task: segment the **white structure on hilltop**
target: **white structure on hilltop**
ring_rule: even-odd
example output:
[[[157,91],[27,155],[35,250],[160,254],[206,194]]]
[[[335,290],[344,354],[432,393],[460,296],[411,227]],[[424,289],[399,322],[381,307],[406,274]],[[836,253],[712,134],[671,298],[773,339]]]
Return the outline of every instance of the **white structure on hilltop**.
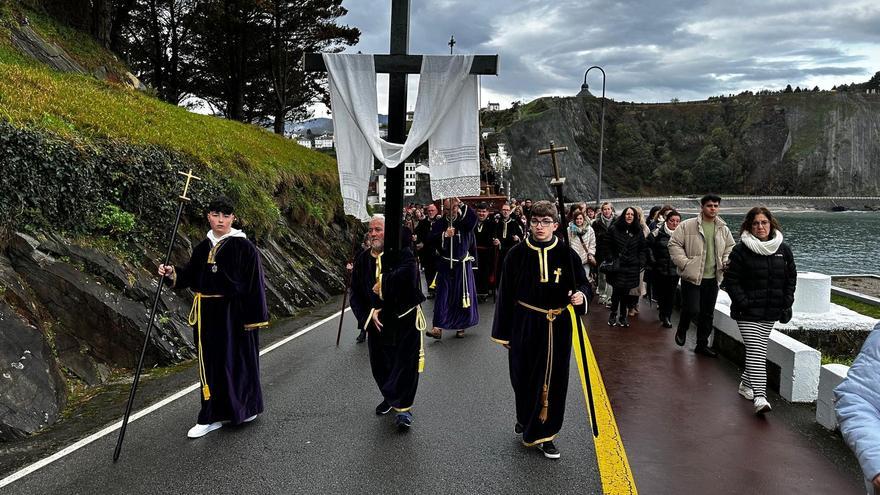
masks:
[[[500,103],[490,102],[487,105],[487,110],[490,111],[499,111],[500,109]]]

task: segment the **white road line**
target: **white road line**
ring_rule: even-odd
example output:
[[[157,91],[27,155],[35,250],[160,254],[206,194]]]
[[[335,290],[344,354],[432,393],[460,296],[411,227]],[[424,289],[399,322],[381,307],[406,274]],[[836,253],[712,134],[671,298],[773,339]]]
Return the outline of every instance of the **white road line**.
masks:
[[[25,467],[0,481],[0,489],[40,469],[121,428],[122,424],[121,420],[73,444],[50,456]],[[198,389],[201,384],[197,382],[146,408],[131,415],[129,420],[129,424],[140,418],[153,412]],[[279,347],[340,316],[340,312],[337,312],[279,341],[260,351],[261,356]],[[344,310],[350,311],[350,307]]]

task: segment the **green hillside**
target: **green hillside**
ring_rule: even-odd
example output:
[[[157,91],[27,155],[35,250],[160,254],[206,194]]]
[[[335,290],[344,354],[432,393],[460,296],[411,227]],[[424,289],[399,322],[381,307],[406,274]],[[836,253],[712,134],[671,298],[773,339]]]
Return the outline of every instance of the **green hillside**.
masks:
[[[68,143],[75,148],[93,155],[118,146],[129,146],[132,151],[148,149],[167,151],[173,164],[170,170],[194,167],[213,186],[207,189],[228,192],[239,204],[239,215],[251,231],[261,235],[271,232],[282,215],[291,217],[295,223],[321,223],[331,220],[342,204],[338,195],[338,179],[334,160],[322,154],[311,151],[261,128],[215,117],[198,115],[112,81],[101,81],[91,76],[58,72],[22,55],[11,42],[10,33],[26,15],[31,27],[44,38],[59,45],[88,71],[103,66],[112,74],[124,73],[124,66],[85,35],[59,25],[47,17],[0,2],[0,93],[0,120],[18,130],[36,134],[43,143]],[[178,176],[157,177],[151,182],[148,170],[138,176],[147,182],[141,185],[169,191],[169,203],[174,197],[167,183],[177,184]],[[127,162],[117,159],[114,173],[126,174]],[[101,210],[116,208],[131,209],[129,204],[114,205],[111,197]],[[153,170],[160,175],[163,167]]]

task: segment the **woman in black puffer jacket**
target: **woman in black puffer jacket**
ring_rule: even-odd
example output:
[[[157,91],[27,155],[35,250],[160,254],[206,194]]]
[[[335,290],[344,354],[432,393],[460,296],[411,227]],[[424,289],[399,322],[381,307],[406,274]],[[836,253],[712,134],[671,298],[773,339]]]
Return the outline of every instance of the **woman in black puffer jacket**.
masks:
[[[779,224],[768,209],[756,206],[748,212],[741,227],[741,240],[733,249],[729,257],[729,264],[725,272],[723,285],[731,300],[731,318],[737,321],[746,349],[746,364],[738,392],[744,397],[752,400],[757,415],[771,410],[766,398],[766,355],[769,336],[774,325],[793,305],[797,274],[792,251],[783,239]]]
[[[633,208],[627,207],[608,231],[605,239],[606,259],[611,260],[619,260],[619,268],[608,277],[610,284],[613,288],[611,308],[608,323],[611,326],[617,325],[628,328],[627,309],[631,296],[627,293],[640,284],[640,273],[645,264],[646,257],[645,244],[645,238],[640,223],[636,220],[637,214]]]
[[[681,221],[681,215],[671,208],[665,215],[665,221],[659,224],[657,228],[649,235],[648,240],[649,265],[653,268],[654,280],[654,292],[658,297],[659,317],[663,327],[672,328],[671,318],[674,298],[679,281],[677,269],[671,258],[668,248],[668,244],[672,234]]]

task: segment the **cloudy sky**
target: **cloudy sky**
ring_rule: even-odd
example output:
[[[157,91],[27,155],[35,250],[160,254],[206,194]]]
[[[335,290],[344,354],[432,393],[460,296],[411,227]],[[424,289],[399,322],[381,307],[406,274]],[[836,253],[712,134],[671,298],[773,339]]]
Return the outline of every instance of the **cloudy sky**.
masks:
[[[694,0],[411,0],[410,53],[448,54],[448,40],[454,33],[457,53],[500,54],[500,76],[483,76],[481,102],[496,101],[505,106],[516,100],[528,101],[545,95],[574,95],[580,88],[586,68],[601,65],[607,73],[606,96],[619,101],[656,102],[698,99],[745,90],[778,89],[787,85],[830,89],[835,84],[864,81],[880,69],[880,3],[876,0],[849,0],[845,2],[806,0],[714,0],[709,2]],[[390,0],[343,0],[349,14],[340,21],[362,29],[361,42],[348,52],[385,53],[389,50]],[[592,70],[588,81],[594,94],[601,93],[601,73]],[[387,105],[385,78],[379,77],[380,109]],[[417,79],[411,77],[409,105],[413,109]]]

